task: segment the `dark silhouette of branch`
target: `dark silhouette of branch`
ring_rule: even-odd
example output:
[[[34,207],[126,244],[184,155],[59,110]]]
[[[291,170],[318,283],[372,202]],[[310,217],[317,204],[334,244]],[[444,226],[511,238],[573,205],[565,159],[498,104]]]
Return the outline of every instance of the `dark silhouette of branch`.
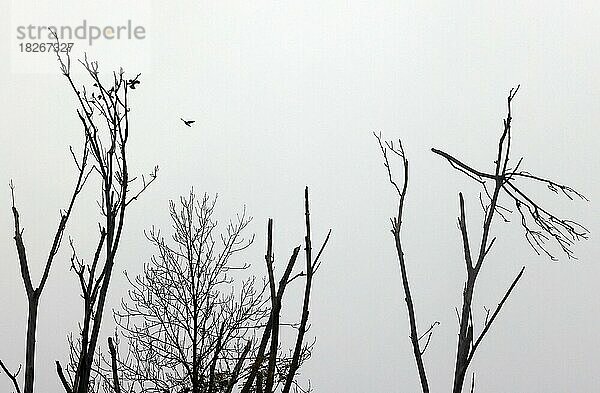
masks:
[[[292,387],[298,392],[306,391],[301,389],[296,380],[300,366],[310,356],[312,345],[305,342],[306,333],[308,329],[309,312],[312,283],[316,269],[321,263],[319,259],[330,238],[331,229],[328,233],[315,259],[312,255],[311,232],[308,188],[306,186],[304,196],[305,227],[306,231],[305,238],[305,271],[292,275],[293,270],[301,246],[295,248],[277,285],[275,277],[272,240],[273,236],[273,221],[269,218],[267,234],[267,250],[265,258],[268,273],[271,308],[268,323],[264,328],[258,348],[256,357],[252,363],[245,381],[240,391],[242,393],[249,393],[253,391],[262,391],[266,393],[275,393],[280,386],[282,393],[289,393]],[[279,355],[280,338],[279,331],[282,326],[291,325],[280,322],[280,313],[283,304],[282,300],[288,284],[300,277],[306,278],[305,284],[301,317],[297,329],[296,337],[290,358],[280,362],[275,361]],[[265,359],[267,363],[266,369],[262,366]]]
[[[404,207],[404,203],[408,185],[409,175],[409,163],[404,151],[403,147],[400,140],[398,144],[399,148],[395,148],[392,142],[383,142],[380,134],[373,133],[380,147],[384,161],[384,165],[388,174],[388,179],[396,191],[398,198],[398,208],[396,216],[391,218],[392,226],[392,233],[394,238],[399,265],[401,272],[402,282],[409,319],[410,331],[410,339],[419,376],[422,392],[429,393],[429,386],[425,367],[423,361],[423,355],[432,335],[429,336],[423,350],[420,346],[419,341],[423,336],[419,336],[414,305],[413,302],[409,283],[401,237],[402,216]],[[403,183],[401,189],[398,185],[392,173],[389,158],[389,152],[400,158],[403,170]],[[434,325],[425,333],[431,332]]]
[[[61,365],[59,361],[55,361],[57,372],[57,373],[61,382],[63,387],[67,393],[71,393],[73,392],[67,380]]]
[[[113,342],[112,337],[108,337],[108,345],[110,354],[112,374],[113,386],[114,393],[121,393],[121,391],[118,374],[117,356],[117,352]]]
[[[66,209],[60,211],[60,219],[47,257],[42,275],[38,285],[34,286],[31,277],[27,255],[23,237],[24,230],[21,226],[19,212],[15,203],[15,187],[11,179],[10,184],[13,216],[14,222],[14,239],[19,261],[21,275],[28,301],[28,313],[25,355],[25,378],[23,388],[23,393],[33,393],[34,389],[37,322],[38,309],[40,298],[47,282],[54,259],[60,248],[64,233],[76,201],[86,182],[90,173],[87,168],[89,145],[86,138],[82,150],[82,157],[78,161],[72,148],[69,149],[78,170],[78,175]]]
[[[302,313],[300,324],[297,334],[295,348],[285,383],[282,392],[289,393],[302,360],[302,356],[304,345],[304,339],[307,329],[307,325],[309,317],[309,308],[313,278],[315,267],[322,251],[328,242],[331,231],[330,229],[324,241],[316,258],[313,261],[312,252],[311,231],[309,201],[309,191],[307,186],[305,189],[305,227],[306,231],[305,240],[306,277]]]
[[[12,382],[15,389],[16,393],[21,393],[21,390],[17,380],[18,374],[19,374],[21,370],[21,366],[20,364],[18,370],[14,373],[10,372],[1,359],[0,361],[0,367],[11,381]]]
[[[458,228],[460,232],[466,275],[462,298],[462,309],[456,308],[459,327],[453,387],[453,393],[461,393],[468,367],[483,339],[486,335],[524,272],[523,267],[492,314],[487,308],[483,330],[477,337],[474,332],[473,314],[472,307],[477,279],[485,260],[497,239],[490,234],[494,217],[498,216],[508,223],[510,214],[518,214],[527,241],[538,254],[544,253],[552,259],[556,259],[547,246],[548,240],[554,240],[568,258],[575,258],[572,248],[576,242],[587,238],[589,232],[584,226],[572,220],[559,217],[545,208],[522,188],[518,181],[527,181],[546,185],[554,194],[566,196],[570,200],[578,199],[587,200],[585,196],[572,188],[552,180],[533,175],[520,169],[524,158],[519,159],[513,167],[510,158],[512,138],[512,103],[518,91],[519,87],[510,90],[507,100],[507,115],[503,122],[503,129],[498,142],[493,172],[480,170],[441,150],[433,148],[432,152],[442,157],[455,169],[478,182],[483,188],[478,197],[484,212],[480,239],[476,245],[468,232],[464,196],[459,192],[459,207]],[[398,213],[391,219],[409,319],[411,341],[423,392],[429,392],[422,356],[429,345],[434,324],[423,334],[418,335],[415,312],[406,271],[406,265],[400,236],[404,203],[408,181],[408,162],[401,142],[396,149],[391,142],[383,142],[380,135],[374,134],[379,143],[388,177],[398,196]],[[389,157],[391,153],[400,159],[404,173],[404,181],[400,187],[392,172]],[[507,199],[515,205],[514,211],[501,205],[501,199]],[[419,341],[427,337],[422,350]],[[475,382],[474,375],[470,386],[473,392]]]
[[[514,212],[500,205],[501,196],[507,197],[515,204],[526,239],[538,255],[543,252],[552,259],[556,259],[547,247],[546,241],[553,238],[568,258],[574,258],[572,247],[575,242],[587,238],[588,230],[580,224],[568,219],[559,218],[544,208],[529,195],[515,182],[519,179],[532,181],[544,184],[556,194],[562,193],[572,201],[575,197],[586,200],[582,194],[569,187],[548,179],[532,175],[519,169],[523,159],[519,159],[513,169],[509,168],[512,137],[512,103],[520,87],[510,90],[507,100],[507,115],[503,122],[503,130],[499,139],[493,173],[478,170],[449,154],[438,149],[432,149],[433,153],[439,155],[448,161],[452,167],[472,178],[482,185],[485,196],[490,200],[486,206],[480,196],[484,214],[481,239],[475,254],[472,249],[467,228],[465,206],[463,195],[459,192],[459,202],[460,214],[458,220],[458,225],[461,235],[467,278],[464,285],[462,310],[459,314],[459,331],[453,388],[454,393],[461,393],[468,367],[476,351],[501,309],[524,272],[522,268],[491,317],[487,309],[484,329],[475,340],[473,329],[472,305],[477,278],[485,260],[496,239],[490,236],[494,216],[499,215],[505,222],[509,221],[506,215]],[[487,182],[492,182],[493,187],[488,188]],[[470,388],[474,390],[474,377]]]
[[[510,295],[515,286],[522,276],[525,270],[525,266],[523,266],[520,271],[499,303],[496,309],[489,320],[486,315],[486,319],[484,328],[475,342],[472,347],[468,358],[465,367],[469,367],[468,366],[474,355],[477,348],[486,334],[490,328],[495,319],[499,313],[502,307]]]
[[[271,304],[272,309],[271,314],[272,325],[271,332],[271,342],[270,346],[266,381],[265,388],[268,392],[272,391],[274,382],[276,361],[279,344],[279,324],[281,304],[277,293],[273,267],[272,237],[273,225],[273,220],[269,218],[268,225],[268,238],[267,253],[265,256],[265,260],[267,268],[270,292]],[[263,391],[262,382],[262,378],[257,378],[257,389]],[[287,285],[288,280],[285,276],[280,284]],[[286,274],[291,273],[291,264],[289,264],[290,268],[286,269]],[[258,376],[262,376],[259,372]],[[294,255],[294,262],[296,258]]]
[[[547,241],[553,239],[568,259],[576,259],[572,248],[576,242],[588,238],[589,231],[582,225],[572,220],[559,217],[545,208],[531,196],[522,190],[521,186],[517,184],[517,180],[526,180],[546,185],[548,189],[557,195],[562,194],[572,201],[576,198],[587,201],[583,194],[568,186],[549,179],[534,175],[526,171],[519,170],[522,160],[521,158],[513,170],[509,169],[512,119],[511,106],[519,87],[510,91],[507,101],[508,113],[504,123],[504,129],[499,141],[494,173],[489,173],[475,169],[449,154],[438,149],[431,149],[434,153],[444,158],[456,169],[483,184],[488,180],[494,181],[494,192],[491,196],[484,187],[486,193],[490,198],[490,207],[496,214],[499,208],[509,213],[511,211],[501,207],[498,202],[500,194],[506,195],[514,204],[524,231],[526,240],[538,255],[543,253],[553,260],[558,260],[548,247]],[[490,220],[493,215],[489,211],[486,215]]]
[[[435,321],[430,327],[429,329],[422,334],[421,335],[418,339],[419,341],[426,336],[427,336],[427,338],[426,342],[421,351],[421,355],[423,355],[426,351],[430,342],[433,333],[433,329],[438,325],[441,323],[439,321]]]
[[[268,322],[264,329],[258,349],[258,353],[252,365],[245,383],[241,391],[243,393],[249,392],[252,388],[255,379],[260,373],[260,368],[264,360],[267,346],[271,340],[267,373],[267,387],[265,387],[266,392],[272,392],[275,376],[276,359],[279,343],[279,329],[281,325],[279,318],[283,296],[287,286],[291,281],[289,278],[292,272],[301,246],[295,247],[277,287],[274,275],[273,268],[274,261],[272,252],[273,230],[273,219],[268,219],[267,242],[267,251],[265,258],[268,274],[271,304],[271,309]],[[256,382],[262,386],[262,382]]]
[[[88,393],[92,389],[94,360],[96,353],[106,300],[124,226],[127,209],[156,179],[158,170],[157,166],[147,177],[143,176],[139,179],[129,173],[128,151],[129,131],[129,86],[122,70],[113,73],[112,80],[106,84],[101,80],[97,62],[89,61],[86,57],[79,61],[94,86],[88,90],[87,86],[78,87],[72,77],[70,56],[66,54],[66,61],[58,51],[57,56],[62,72],[75,95],[79,107],[77,114],[82,126],[88,152],[93,162],[92,172],[99,176],[100,188],[98,203],[103,220],[100,225],[98,245],[91,263],[86,265],[77,255],[73,246],[72,268],[75,272],[81,288],[84,305],[84,312],[76,345],[72,345],[71,362],[65,371],[71,376],[69,381],[59,375],[65,389],[74,393]],[[55,243],[60,244],[61,237],[57,236]],[[134,185],[141,182],[136,191]]]

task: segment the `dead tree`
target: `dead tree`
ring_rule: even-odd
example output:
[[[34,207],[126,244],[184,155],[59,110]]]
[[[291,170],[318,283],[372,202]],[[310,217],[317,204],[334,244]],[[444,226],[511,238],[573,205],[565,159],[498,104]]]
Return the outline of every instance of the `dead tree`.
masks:
[[[93,161],[93,174],[99,178],[99,196],[97,202],[100,209],[102,221],[99,225],[98,241],[89,263],[79,258],[71,241],[73,253],[71,263],[79,281],[83,303],[83,315],[75,344],[71,348],[76,350],[72,355],[77,365],[65,373],[60,363],[56,362],[57,372],[64,388],[67,393],[86,393],[90,391],[90,378],[102,323],[107,295],[128,209],[157,177],[157,166],[147,177],[143,176],[139,179],[129,173],[128,146],[130,128],[129,117],[129,81],[122,70],[114,73],[107,84],[101,78],[97,62],[90,61],[86,58],[79,61],[90,80],[90,86],[78,86],[72,78],[70,57],[63,58],[57,53],[61,69],[76,97],[78,105],[77,113],[89,148],[89,153]]]
[[[49,276],[54,259],[59,250],[67,224],[72,212],[77,198],[83,188],[90,173],[88,168],[89,144],[85,137],[81,157],[77,159],[72,147],[70,151],[78,170],[78,174],[75,185],[66,209],[60,211],[60,218],[45,265],[42,276],[37,287],[33,284],[30,271],[30,262],[27,257],[26,248],[23,237],[24,228],[21,227],[19,212],[15,204],[15,189],[12,180],[10,184],[12,201],[12,210],[14,221],[14,237],[22,279],[24,284],[28,302],[28,313],[25,354],[25,377],[23,388],[23,393],[32,393],[34,388],[37,317],[40,298]],[[20,393],[21,389],[17,379],[21,366],[15,373],[11,373],[0,359],[0,366],[12,382],[16,391]]]
[[[437,149],[431,149],[434,153],[446,159],[453,167],[479,183],[482,188],[479,198],[484,214],[481,235],[474,253],[472,249],[473,242],[468,233],[466,219],[466,213],[463,195],[459,192],[459,210],[458,227],[460,231],[467,277],[464,284],[462,306],[459,313],[458,309],[459,329],[453,386],[453,393],[462,393],[465,378],[470,364],[479,346],[499,314],[503,306],[523,274],[526,267],[522,267],[493,311],[487,309],[482,331],[476,336],[473,321],[473,301],[478,276],[490,251],[496,240],[491,234],[491,229],[494,218],[498,216],[505,222],[509,222],[509,215],[516,213],[528,243],[538,255],[544,254],[553,260],[557,259],[549,245],[552,240],[569,259],[575,258],[573,248],[575,243],[588,237],[588,229],[571,219],[561,218],[547,209],[523,188],[519,182],[527,181],[542,184],[555,194],[566,196],[569,200],[580,199],[586,200],[585,196],[570,187],[520,169],[522,158],[513,164],[510,159],[512,136],[512,102],[519,87],[509,92],[507,100],[507,115],[503,122],[503,129],[498,143],[493,172],[489,173],[475,169],[449,154]],[[422,360],[422,355],[430,341],[433,325],[422,335],[418,336],[414,309],[408,284],[399,233],[408,173],[408,162],[401,145],[397,150],[391,143],[383,144],[380,137],[376,135],[384,157],[384,164],[388,172],[389,180],[399,194],[399,207],[397,216],[392,221],[393,231],[401,267],[411,330],[411,339],[417,364],[423,392],[428,392],[427,380]],[[405,181],[401,191],[397,185],[391,172],[388,157],[388,150],[401,157]],[[513,211],[502,204],[501,200],[514,205]],[[419,345],[419,340],[427,336],[423,349]],[[471,392],[474,387],[474,379],[471,385]]]
[[[310,385],[306,388],[302,388],[296,380],[300,366],[311,354],[312,344],[305,342],[305,337],[308,327],[311,292],[314,275],[320,267],[320,258],[329,240],[331,233],[331,229],[314,257],[312,246],[308,187],[305,187],[305,198],[305,270],[293,275],[292,274],[301,246],[295,247],[278,283],[274,274],[273,237],[273,219],[268,220],[267,249],[265,260],[268,273],[271,307],[268,323],[262,333],[258,350],[240,391],[242,393],[258,392],[273,393],[279,391],[283,393],[289,393],[293,387],[300,392],[307,392],[312,390]],[[280,314],[283,304],[283,297],[288,284],[301,277],[305,278],[305,284],[300,321],[297,328],[296,338],[293,347],[290,351],[291,359],[284,368],[279,369],[276,361],[278,350],[281,344],[280,339],[280,330],[283,325],[280,319]],[[233,385],[227,388],[226,393],[231,393]]]
[[[392,226],[391,231],[393,235],[400,269],[403,288],[405,296],[405,301],[409,318],[410,338],[413,354],[416,364],[423,393],[429,393],[429,386],[426,371],[423,360],[423,355],[430,340],[432,331],[438,323],[436,322],[422,335],[419,336],[414,304],[412,298],[401,237],[401,232],[402,220],[405,198],[407,192],[409,176],[409,163],[404,151],[403,147],[400,140],[397,147],[391,142],[383,142],[380,135],[374,134],[379,144],[384,160],[384,165],[387,171],[389,181],[396,191],[398,198],[398,209],[396,215],[390,219]],[[389,160],[389,152],[396,156],[402,161],[403,175],[403,181],[401,186],[399,186],[392,173]],[[427,335],[426,343],[422,348],[420,342]]]

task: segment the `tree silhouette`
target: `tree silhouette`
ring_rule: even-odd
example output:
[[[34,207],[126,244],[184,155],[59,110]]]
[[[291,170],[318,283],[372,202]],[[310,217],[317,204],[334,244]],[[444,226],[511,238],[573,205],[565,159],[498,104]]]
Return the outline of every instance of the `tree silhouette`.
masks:
[[[512,104],[519,87],[510,90],[507,100],[507,115],[503,122],[503,129],[498,143],[493,172],[489,173],[475,169],[449,154],[434,148],[433,152],[447,160],[453,167],[479,183],[482,188],[479,198],[484,213],[481,235],[474,253],[472,248],[473,238],[468,234],[465,205],[463,194],[459,192],[459,210],[458,225],[461,235],[467,277],[464,286],[461,311],[457,311],[459,329],[453,385],[452,389],[454,393],[462,392],[468,368],[480,344],[492,326],[509,296],[524,273],[524,265],[520,270],[493,312],[486,308],[486,315],[481,332],[476,335],[473,320],[473,301],[477,279],[486,259],[496,240],[491,234],[492,221],[498,216],[508,223],[510,214],[516,214],[524,231],[526,240],[538,255],[544,254],[553,260],[557,259],[549,247],[551,239],[569,259],[575,258],[572,248],[576,242],[587,239],[588,231],[584,226],[570,219],[562,218],[548,210],[517,182],[526,181],[543,184],[553,193],[566,196],[569,200],[586,199],[583,195],[570,187],[546,178],[537,176],[521,169],[522,158],[513,164],[510,158],[512,137]],[[380,135],[375,134],[382,152],[389,180],[398,195],[398,212],[392,220],[392,233],[394,237],[409,317],[410,337],[422,389],[424,393],[430,392],[423,356],[429,344],[436,321],[420,336],[416,320],[415,309],[412,299],[401,238],[402,217],[408,182],[408,161],[401,143],[396,146],[391,142],[382,142]],[[400,158],[404,174],[402,187],[398,186],[390,166],[390,153]],[[514,210],[505,207],[500,201],[505,199],[514,205]],[[474,375],[470,389],[474,390]]]
[[[141,391],[178,391],[188,388],[192,393],[215,391],[231,374],[241,353],[252,352],[254,348],[246,348],[246,339],[269,317],[263,294],[266,287],[253,277],[240,280],[238,276],[250,266],[246,263],[238,265],[236,256],[252,244],[253,237],[245,238],[244,231],[251,219],[245,209],[227,224],[223,233],[218,233],[219,228],[214,216],[216,199],[204,194],[199,200],[192,189],[188,197],[181,197],[178,204],[170,202],[169,210],[172,223],[172,233],[166,240],[161,231],[153,227],[146,235],[156,252],[150,261],[145,264],[141,275],[132,278],[126,274],[131,287],[119,310],[115,311],[115,319],[120,338],[127,343],[127,357],[119,361],[118,368],[120,379],[123,385],[137,388]]]
[[[30,262],[28,258],[24,238],[24,229],[21,225],[19,212],[15,203],[15,187],[12,180],[10,184],[12,203],[12,210],[14,221],[14,238],[22,277],[28,301],[28,312],[25,353],[25,377],[23,387],[23,393],[33,393],[34,389],[37,318],[40,299],[44,288],[49,277],[53,262],[60,248],[65,230],[76,201],[86,182],[91,172],[88,166],[88,159],[90,152],[88,138],[85,136],[81,156],[78,160],[72,147],[70,147],[70,152],[76,165],[78,173],[73,191],[71,195],[66,209],[60,211],[60,218],[45,265],[42,276],[37,287],[33,284],[30,271]],[[0,366],[12,382],[17,392],[22,392],[17,378],[21,369],[20,365],[17,372],[10,372],[0,359]]]
[[[102,356],[96,364],[95,385],[105,391],[214,393],[233,392],[289,392],[292,387],[304,392],[296,379],[300,367],[310,356],[313,343],[306,343],[305,336],[308,326],[309,302],[313,277],[329,235],[315,258],[311,255],[308,189],[305,195],[305,213],[307,232],[305,243],[307,258],[306,270],[293,274],[300,247],[295,247],[278,283],[275,277],[273,249],[273,219],[268,220],[266,263],[268,277],[259,281],[255,276],[243,277],[250,265],[236,258],[252,244],[254,237],[247,238],[243,233],[251,219],[245,209],[230,220],[221,232],[214,217],[216,200],[205,194],[199,199],[193,191],[186,197],[181,197],[178,203],[170,202],[169,210],[172,223],[172,232],[166,239],[160,230],[153,227],[146,235],[156,252],[137,277],[127,275],[131,287],[119,310],[114,313],[118,335],[117,345],[109,342],[110,356]],[[280,316],[288,283],[302,278],[306,280],[301,318],[298,323],[285,323]],[[297,333],[291,349],[286,352],[280,332],[285,328],[294,329]],[[118,354],[118,339],[124,346],[123,357]]]
[[[86,393],[92,390],[91,377],[107,296],[128,209],[157,177],[157,167],[147,176],[132,176],[129,171],[128,146],[130,132],[129,111],[129,85],[123,71],[114,72],[108,84],[101,80],[98,63],[85,58],[79,61],[90,80],[92,86],[77,87],[71,73],[71,60],[69,56],[64,59],[57,53],[62,72],[74,93],[79,107],[77,111],[89,149],[89,154],[93,160],[92,171],[100,180],[98,202],[103,223],[99,223],[98,241],[89,263],[79,257],[73,241],[71,241],[72,254],[71,263],[79,283],[83,302],[83,314],[76,339],[70,338],[71,360],[65,374],[60,362],[56,361],[57,372],[66,393]]]

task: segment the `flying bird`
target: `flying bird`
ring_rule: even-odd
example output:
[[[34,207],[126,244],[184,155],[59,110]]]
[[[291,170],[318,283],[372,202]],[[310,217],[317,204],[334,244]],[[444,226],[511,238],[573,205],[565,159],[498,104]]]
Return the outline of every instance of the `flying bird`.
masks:
[[[195,124],[195,120],[185,120],[182,118],[180,118],[181,120],[186,126],[191,127],[194,122]]]
[[[129,86],[129,88],[134,89],[136,89],[136,86],[141,83],[138,79],[141,74],[139,74],[133,79],[129,79],[129,81],[127,82]]]

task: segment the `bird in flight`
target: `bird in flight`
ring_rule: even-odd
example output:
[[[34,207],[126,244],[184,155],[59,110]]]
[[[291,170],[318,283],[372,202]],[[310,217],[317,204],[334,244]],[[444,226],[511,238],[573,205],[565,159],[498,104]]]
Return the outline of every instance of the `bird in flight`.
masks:
[[[195,120],[185,120],[182,118],[180,118],[181,120],[186,126],[191,127],[194,122],[195,124]]]
[[[138,79],[141,74],[139,74],[133,79],[129,79],[129,81],[127,82],[129,86],[129,88],[134,89],[136,89],[136,86],[141,83]]]

